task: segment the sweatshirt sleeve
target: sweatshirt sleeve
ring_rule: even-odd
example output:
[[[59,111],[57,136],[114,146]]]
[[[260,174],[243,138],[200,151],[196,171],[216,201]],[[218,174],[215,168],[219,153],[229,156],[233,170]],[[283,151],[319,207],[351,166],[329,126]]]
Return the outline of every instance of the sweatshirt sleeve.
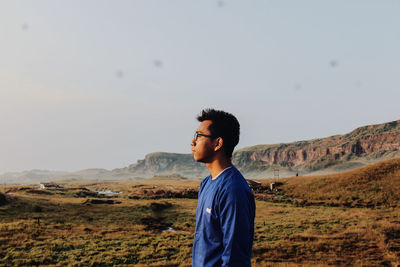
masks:
[[[254,230],[253,226],[254,222],[254,202],[248,192],[238,186],[234,186],[222,193],[219,206],[220,214],[220,222],[222,233],[223,245],[222,262],[222,266],[251,266],[251,252]]]

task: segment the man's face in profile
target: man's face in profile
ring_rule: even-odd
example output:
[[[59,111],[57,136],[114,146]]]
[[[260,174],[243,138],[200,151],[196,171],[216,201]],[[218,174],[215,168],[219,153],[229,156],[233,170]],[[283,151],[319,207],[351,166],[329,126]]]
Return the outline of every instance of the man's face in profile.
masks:
[[[215,153],[214,149],[213,140],[211,137],[211,133],[208,127],[212,124],[212,120],[206,120],[202,122],[201,122],[195,133],[195,137],[192,139],[191,143],[192,149],[192,153],[195,161],[199,162],[208,163],[213,157]]]

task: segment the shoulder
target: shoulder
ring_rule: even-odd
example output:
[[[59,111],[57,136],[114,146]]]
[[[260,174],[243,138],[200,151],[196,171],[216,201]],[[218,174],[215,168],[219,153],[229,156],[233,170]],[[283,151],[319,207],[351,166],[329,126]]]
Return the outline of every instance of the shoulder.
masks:
[[[223,183],[221,183],[225,186],[234,187],[248,187],[247,181],[245,179],[238,169],[234,166],[233,166],[225,172],[221,178],[223,178]]]
[[[223,195],[229,195],[246,194],[251,193],[251,190],[246,180],[240,172],[235,166],[233,166],[228,170],[224,174],[222,178],[221,189],[220,193]]]

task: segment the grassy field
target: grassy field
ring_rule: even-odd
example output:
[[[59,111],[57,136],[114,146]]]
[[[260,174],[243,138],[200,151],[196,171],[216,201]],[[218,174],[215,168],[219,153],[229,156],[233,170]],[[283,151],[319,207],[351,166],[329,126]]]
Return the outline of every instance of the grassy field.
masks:
[[[94,182],[74,181],[60,182],[64,188],[43,190],[32,187],[10,186],[0,188],[8,203],[0,207],[0,265],[111,266],[117,265],[154,266],[190,266],[192,241],[195,224],[195,209],[197,201],[193,194],[201,181],[160,177],[134,182]],[[263,188],[257,190],[255,233],[252,262],[254,266],[340,265],[365,266],[397,266],[400,262],[400,211],[397,199],[390,198],[389,202],[371,200],[374,205],[364,199],[372,196],[368,192],[371,185],[364,181],[365,187],[359,186],[352,193],[359,198],[338,198],[334,190],[328,191],[326,184],[339,182],[346,189],[345,181],[352,183],[360,177],[354,173],[331,177],[300,177],[283,180],[283,185],[273,192],[265,188],[270,180],[262,180]],[[105,189],[124,192],[113,198],[88,197],[86,192]],[[380,181],[384,184],[387,176],[396,177],[397,169],[389,168],[385,171],[374,166],[378,170],[387,173],[381,175]],[[392,189],[397,189],[397,177],[390,180]],[[358,173],[371,173],[371,170],[360,169]],[[326,193],[323,198],[317,193],[319,189]],[[392,167],[398,162],[388,162]],[[325,178],[324,183],[315,183]],[[105,203],[96,204],[97,200]],[[344,194],[348,191],[338,191]]]

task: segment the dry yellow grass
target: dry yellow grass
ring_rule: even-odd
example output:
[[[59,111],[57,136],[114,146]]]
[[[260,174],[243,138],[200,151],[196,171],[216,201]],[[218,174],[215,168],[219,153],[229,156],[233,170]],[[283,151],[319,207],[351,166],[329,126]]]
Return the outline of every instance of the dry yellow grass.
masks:
[[[35,191],[15,189],[12,195],[14,202],[0,207],[0,265],[108,266],[190,266],[192,241],[195,223],[195,215],[196,199],[178,198],[166,198],[156,199],[143,195],[143,190],[153,191],[162,190],[178,191],[199,187],[200,180],[148,179],[140,181],[118,182],[103,182],[83,181],[78,184],[72,181],[63,183],[65,187],[75,187],[70,190],[50,190],[50,194],[39,194]],[[395,265],[400,263],[400,209],[391,205],[377,205],[373,207],[345,205],[330,206],[329,201],[334,200],[343,203],[341,199],[332,198],[338,193],[327,190],[337,188],[333,185],[324,186],[328,181],[319,184],[318,177],[301,178],[285,179],[284,192],[277,192],[277,197],[282,196],[281,201],[256,201],[255,237],[252,261],[253,266],[322,266],[326,265],[353,266],[368,266]],[[86,202],[87,198],[75,197],[79,186],[95,190],[110,189],[114,191],[124,191],[116,199],[120,204],[106,204],[96,205]],[[289,194],[293,197],[303,197],[311,203],[319,200],[322,204],[300,206],[284,194]],[[356,173],[349,172],[344,176],[331,176],[335,183],[342,183],[353,177],[359,177]],[[325,195],[323,199],[314,192],[310,192],[307,183],[312,180],[313,191],[323,188]],[[0,187],[0,192],[5,193],[13,188]],[[136,194],[141,195],[142,199],[133,199],[129,197]],[[369,174],[372,169],[362,169],[361,173]],[[380,181],[387,181],[383,174]],[[343,194],[350,193],[344,189]]]
[[[296,177],[285,179],[285,184],[283,188],[287,196],[313,202],[319,202],[356,207],[375,207],[379,206],[394,207],[398,206],[400,202],[400,195],[397,193],[400,192],[400,158],[396,158],[369,165],[356,169],[336,174],[304,177]]]

